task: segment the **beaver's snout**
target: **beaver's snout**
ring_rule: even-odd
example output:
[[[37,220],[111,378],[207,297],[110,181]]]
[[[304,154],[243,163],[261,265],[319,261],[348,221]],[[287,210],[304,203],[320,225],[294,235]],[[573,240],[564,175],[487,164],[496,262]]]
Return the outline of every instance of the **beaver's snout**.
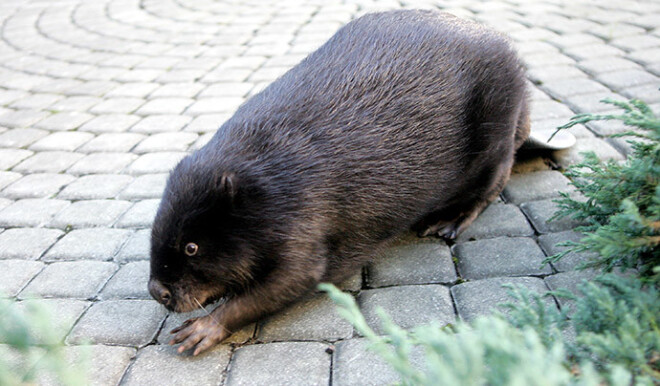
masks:
[[[171,291],[157,279],[153,278],[149,279],[148,287],[149,291],[152,297],[160,303],[169,309],[172,307],[173,300]]]

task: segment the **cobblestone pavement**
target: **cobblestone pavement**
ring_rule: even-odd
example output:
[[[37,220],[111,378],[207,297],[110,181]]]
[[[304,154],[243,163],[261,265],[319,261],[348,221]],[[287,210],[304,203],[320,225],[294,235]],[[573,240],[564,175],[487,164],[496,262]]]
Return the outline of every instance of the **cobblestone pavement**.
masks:
[[[533,128],[549,130],[578,112],[606,111],[610,108],[597,102],[604,97],[641,98],[660,111],[660,3],[656,1],[520,0],[492,1],[460,0],[410,1],[330,0],[325,1],[209,0],[2,0],[0,8],[0,290],[19,301],[36,294],[57,313],[52,330],[74,356],[82,343],[93,343],[91,379],[96,384],[316,384],[359,385],[392,383],[397,377],[370,353],[351,327],[334,314],[332,304],[323,297],[313,298],[237,333],[229,342],[198,358],[176,355],[167,343],[169,330],[186,317],[168,313],[147,294],[149,228],[169,169],[187,152],[202,145],[238,105],[290,68],[352,18],[373,10],[402,8],[438,8],[488,24],[512,37],[528,66],[533,92]],[[547,223],[559,191],[571,191],[568,181],[556,168],[580,159],[579,151],[592,150],[605,159],[622,159],[628,148],[625,141],[602,138],[623,129],[620,125],[596,123],[573,130],[579,141],[573,149],[547,154],[533,154],[521,162],[499,201],[491,205],[453,247],[440,240],[406,237],[343,287],[353,292],[370,322],[375,322],[374,308],[381,305],[400,325],[408,327],[434,319],[448,322],[473,319],[507,298],[500,284],[511,281],[541,291],[572,286],[587,274],[571,272],[582,256],[572,256],[551,267],[539,268],[543,257],[556,251],[555,242],[576,238],[571,221]]]

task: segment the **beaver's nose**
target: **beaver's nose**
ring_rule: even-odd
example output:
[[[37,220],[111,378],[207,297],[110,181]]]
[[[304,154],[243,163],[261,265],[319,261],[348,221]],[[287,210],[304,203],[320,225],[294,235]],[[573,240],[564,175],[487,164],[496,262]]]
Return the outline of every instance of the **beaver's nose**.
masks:
[[[149,281],[148,288],[150,293],[153,298],[165,306],[169,306],[172,301],[172,296],[170,291],[159,281],[157,279],[151,278]]]

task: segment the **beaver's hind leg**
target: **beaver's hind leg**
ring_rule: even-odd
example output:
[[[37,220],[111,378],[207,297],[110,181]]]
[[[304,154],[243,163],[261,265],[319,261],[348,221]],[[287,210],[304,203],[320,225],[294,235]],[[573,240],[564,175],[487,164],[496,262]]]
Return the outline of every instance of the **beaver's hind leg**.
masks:
[[[423,230],[418,233],[420,237],[432,235],[437,235],[443,238],[453,240],[468,227],[489,204],[496,199],[503,189],[509,178],[514,160],[514,155],[528,137],[530,132],[530,119],[528,103],[526,98],[523,98],[520,104],[520,108],[516,124],[515,136],[513,142],[513,150],[507,158],[499,164],[490,180],[493,184],[482,194],[483,199],[477,199],[470,204],[456,207],[449,210],[444,210],[430,214],[425,222],[426,224],[432,223]]]
[[[497,169],[493,184],[488,188],[480,200],[474,201],[470,204],[448,211],[445,210],[431,215],[426,218],[430,219],[436,218],[439,220],[418,233],[420,237],[435,235],[446,239],[453,240],[468,227],[489,204],[496,199],[504,187],[509,178],[512,164],[512,161],[502,163]]]

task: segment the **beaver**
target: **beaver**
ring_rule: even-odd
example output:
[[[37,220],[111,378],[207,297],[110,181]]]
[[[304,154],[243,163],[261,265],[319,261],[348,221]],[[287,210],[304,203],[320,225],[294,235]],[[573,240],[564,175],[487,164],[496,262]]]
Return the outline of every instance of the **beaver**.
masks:
[[[185,157],[171,172],[152,228],[149,290],[153,297],[172,311],[187,312],[223,298],[223,302],[207,316],[190,320],[174,330],[171,344],[181,343],[179,353],[195,347],[194,356],[216,344],[243,326],[279,310],[313,290],[319,282],[337,283],[361,269],[385,242],[412,228],[422,236],[433,235],[454,239],[501,192],[509,176],[515,153],[529,133],[528,97],[523,66],[507,37],[482,26],[441,12],[404,10],[368,14],[347,24],[318,49],[236,110],[205,146]]]

